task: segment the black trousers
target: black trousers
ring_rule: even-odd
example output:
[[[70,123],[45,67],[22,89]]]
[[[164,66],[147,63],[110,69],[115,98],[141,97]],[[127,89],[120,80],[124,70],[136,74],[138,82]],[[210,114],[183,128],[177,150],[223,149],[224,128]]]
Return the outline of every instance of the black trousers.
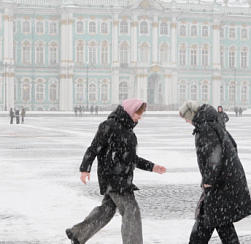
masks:
[[[213,233],[214,229],[216,229],[221,240],[222,244],[240,244],[234,225],[232,224],[222,226],[212,227],[205,227],[204,222],[204,214],[203,205],[202,205],[199,216],[194,225],[191,233],[190,238],[189,244],[208,244],[209,241]]]

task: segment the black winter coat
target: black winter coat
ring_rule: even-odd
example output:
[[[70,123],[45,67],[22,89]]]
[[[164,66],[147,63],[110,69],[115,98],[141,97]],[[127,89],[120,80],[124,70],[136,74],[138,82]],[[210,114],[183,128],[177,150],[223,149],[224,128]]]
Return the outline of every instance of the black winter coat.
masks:
[[[204,104],[198,111],[192,121],[195,127],[194,133],[196,133],[195,140],[198,164],[202,177],[202,186],[208,184],[213,186],[205,189],[203,193],[199,202],[204,201],[205,226],[210,227],[214,227],[222,225],[226,225],[240,220],[251,214],[251,200],[249,191],[243,167],[238,156],[237,145],[232,137],[218,122],[218,118],[217,111],[212,106]]]
[[[148,171],[152,171],[154,164],[151,162],[137,156],[136,152],[137,142],[137,138],[133,131],[133,129],[137,123],[135,123],[127,112],[119,105],[115,111],[111,113],[105,121],[100,124],[97,132],[90,146],[85,153],[80,169],[81,172],[90,172],[93,161],[97,155],[98,161],[98,177],[100,192],[103,195],[111,191],[121,193],[128,191],[139,190],[133,183],[133,172],[136,167]]]
[[[229,121],[229,117],[228,116],[225,112],[221,111],[223,112],[218,112],[219,117],[219,121],[221,125],[225,128],[225,123]]]

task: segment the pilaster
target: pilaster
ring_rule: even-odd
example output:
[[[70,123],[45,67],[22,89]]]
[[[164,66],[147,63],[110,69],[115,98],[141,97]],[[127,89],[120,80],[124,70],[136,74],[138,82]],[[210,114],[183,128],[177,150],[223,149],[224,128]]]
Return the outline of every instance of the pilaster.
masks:
[[[113,19],[113,25],[112,40],[113,44],[112,46],[113,60],[112,58],[113,62],[112,65],[113,67],[117,67],[119,66],[118,57],[118,26],[119,24],[118,15],[116,14]]]
[[[221,69],[220,60],[220,27],[217,20],[214,20],[213,27],[213,58],[213,63],[212,68],[215,69]]]
[[[158,63],[158,27],[159,29],[158,17],[156,16],[154,16],[152,26],[153,35],[152,38],[152,63],[154,64]]]
[[[134,67],[137,63],[137,53],[138,53],[137,49],[137,45],[138,41],[137,42],[138,37],[137,39],[138,24],[138,20],[136,15],[134,15],[133,17],[132,15],[131,32],[131,46],[132,44],[131,49],[131,66],[133,66]]]
[[[171,65],[172,67],[176,67],[177,65],[176,61],[177,49],[177,25],[176,18],[174,17],[172,18],[171,29]]]

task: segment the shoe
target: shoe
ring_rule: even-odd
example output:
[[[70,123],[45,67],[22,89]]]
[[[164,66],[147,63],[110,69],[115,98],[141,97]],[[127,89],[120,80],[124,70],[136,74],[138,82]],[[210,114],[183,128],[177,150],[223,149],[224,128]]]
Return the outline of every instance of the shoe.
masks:
[[[72,229],[66,229],[66,234],[71,241],[72,244],[80,244],[80,243],[74,236],[73,238],[73,234],[71,230]]]

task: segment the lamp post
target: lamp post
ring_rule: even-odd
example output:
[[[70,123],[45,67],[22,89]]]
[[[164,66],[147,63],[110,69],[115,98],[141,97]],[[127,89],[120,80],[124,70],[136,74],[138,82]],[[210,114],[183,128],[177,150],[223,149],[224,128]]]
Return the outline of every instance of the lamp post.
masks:
[[[4,110],[7,111],[7,84],[6,80],[7,76],[6,78],[7,74],[7,71],[6,73],[7,69],[7,65],[8,65],[5,61],[4,66],[4,75],[5,89],[5,103]]]
[[[236,65],[234,65],[234,110],[236,106]]]
[[[88,74],[89,68],[90,68],[93,66],[92,62],[89,66],[89,62],[88,64],[87,62],[85,67],[87,70],[87,86],[86,93],[87,105],[86,110],[88,111],[89,110],[88,106],[88,102],[89,98],[88,93],[89,93],[88,88],[89,83],[88,78]]]

